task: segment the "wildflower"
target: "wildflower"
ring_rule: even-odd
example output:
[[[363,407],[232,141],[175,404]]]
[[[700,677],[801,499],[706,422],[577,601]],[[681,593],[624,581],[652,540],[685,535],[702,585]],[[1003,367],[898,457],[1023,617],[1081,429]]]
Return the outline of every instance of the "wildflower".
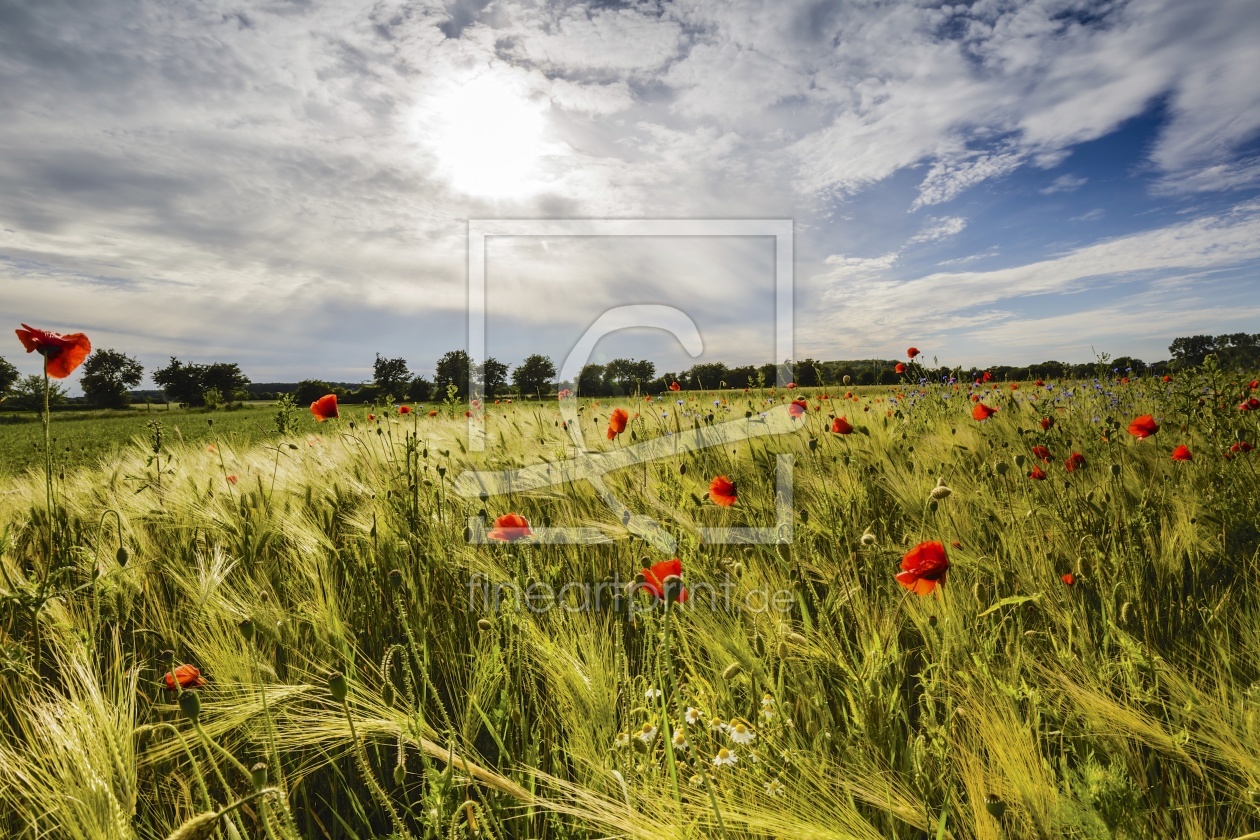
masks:
[[[734,752],[725,748],[721,748],[716,756],[713,760],[713,764],[717,767],[734,765],[737,761],[737,757]]]
[[[678,752],[684,752],[690,747],[684,732],[680,729],[676,729],[673,734],[672,743],[673,749]]]
[[[1130,423],[1128,427],[1128,432],[1133,436],[1140,440],[1145,438],[1158,432],[1159,426],[1151,415],[1146,414],[1137,418]]]
[[[929,595],[938,584],[944,584],[949,564],[944,547],[941,542],[927,541],[918,544],[903,556],[901,567],[903,571],[894,576],[900,585],[920,595]]]
[[[763,709],[768,708],[773,708],[775,704],[774,698],[768,693],[763,695],[761,702]]]
[[[431,410],[428,414],[429,417],[435,417],[439,414],[437,410]]]
[[[1028,475],[1029,478],[1033,480],[1045,480],[1047,476],[1045,472],[1038,466],[1035,465]]]
[[[1167,383],[1171,382],[1173,378],[1169,375],[1165,374],[1162,378],[1161,382]]]
[[[398,413],[401,415],[405,415],[409,414],[413,411],[409,406],[405,405],[398,405]]]
[[[1239,404],[1238,408],[1242,411],[1252,411],[1260,409],[1260,399],[1259,399],[1253,397],[1246,400]]]
[[[992,378],[990,371],[984,371],[982,376],[980,380],[981,382],[986,383],[990,382]]]
[[[767,794],[772,797],[784,796],[786,792],[785,786],[777,778],[766,783],[765,788]]]
[[[912,359],[916,357],[920,352],[917,348],[913,346],[907,349],[907,356]]]
[[[732,725],[728,731],[729,736],[733,742],[743,745],[751,743],[755,738],[755,732],[749,728],[742,722],[737,722]]]
[[[619,435],[624,432],[629,419],[628,413],[623,408],[615,408],[610,415],[607,436],[608,440],[613,440]]]
[[[806,402],[803,400],[793,400],[788,407],[789,413],[792,418],[798,418],[802,416],[806,413],[808,407]]]
[[[238,481],[238,476],[234,474],[230,474],[225,477],[225,480],[231,485],[236,485]]]
[[[1052,455],[1046,446],[1038,445],[1031,448],[1032,453],[1043,462],[1048,463],[1052,460]]]
[[[650,745],[654,740],[658,732],[657,728],[650,723],[644,723],[636,736],[642,742]]]
[[[679,391],[681,387],[677,381],[673,381],[669,386],[669,390],[675,392]]]
[[[737,492],[735,484],[722,474],[712,479],[709,489],[709,497],[715,504],[725,507],[733,506],[737,499]]]
[[[905,373],[907,369],[905,364],[898,362],[895,366],[895,372],[900,375]]]
[[[571,390],[567,388],[560,390],[556,398],[562,400],[572,396]]]
[[[1047,431],[1055,425],[1055,421],[1052,417],[1046,416],[1041,419],[1040,424],[1043,431]]]
[[[644,582],[640,585],[649,591],[659,599],[665,600],[667,593],[665,582],[670,577],[681,578],[682,572],[682,564],[680,559],[674,558],[670,560],[659,562],[643,570]],[[679,585],[676,600],[681,603],[685,603],[689,596],[686,589]],[[673,596],[673,587],[671,583],[669,594]]]
[[[702,720],[702,714],[697,708],[688,706],[684,716],[687,723],[692,726],[699,724]]]
[[[528,521],[524,516],[514,513],[509,513],[496,518],[495,527],[486,535],[491,539],[498,541],[513,541],[533,536]]]
[[[1235,454],[1251,452],[1254,448],[1248,441],[1237,441],[1230,447],[1229,451]]]
[[[1061,580],[1065,585],[1070,587],[1074,585],[1076,581],[1074,575],[1069,572],[1061,576]]]
[[[38,329],[22,323],[22,328],[14,331],[28,353],[37,352],[44,357],[48,377],[63,379],[69,376],[84,360],[91,351],[91,344],[87,336],[81,333],[63,335]]]
[[[375,416],[372,412],[367,415],[367,421],[370,423],[375,421]]]
[[[163,679],[165,687],[168,691],[175,691],[177,686],[181,689],[186,689],[206,686],[206,681],[202,678],[199,669],[190,664],[183,664],[176,667],[165,675]]]
[[[787,390],[788,389],[794,389],[798,386],[795,382],[791,382],[786,385]]]
[[[1257,390],[1260,386],[1260,379],[1256,380],[1251,380],[1248,385],[1250,390]]]
[[[616,735],[614,744],[618,748],[624,748],[630,745],[630,737],[628,733],[624,732],[621,732]]]
[[[1175,461],[1189,461],[1193,459],[1193,455],[1187,445],[1182,444],[1176,447],[1171,454],[1171,459]]]
[[[645,693],[645,700],[652,701],[658,699],[662,696],[661,690],[654,688],[649,688]]]
[[[329,394],[320,398],[316,401],[312,403],[310,409],[316,420],[320,422],[330,419],[335,419],[339,417],[337,398],[335,394]]]
[[[712,733],[718,733],[727,731],[729,729],[729,725],[720,718],[713,718],[710,722],[709,728]]]
[[[835,434],[848,435],[854,431],[852,424],[844,417],[835,417],[831,425],[831,432]]]
[[[1080,453],[1074,452],[1065,460],[1065,467],[1068,472],[1072,472],[1086,465],[1086,460]]]
[[[999,410],[991,407],[977,401],[972,413],[973,418],[978,421],[982,421],[986,420]]]

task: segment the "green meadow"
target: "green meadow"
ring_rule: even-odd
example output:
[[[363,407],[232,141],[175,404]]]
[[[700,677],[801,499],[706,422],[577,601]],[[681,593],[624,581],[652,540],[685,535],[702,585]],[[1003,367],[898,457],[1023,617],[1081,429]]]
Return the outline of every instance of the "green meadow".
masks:
[[[367,420],[368,407],[342,407],[341,418],[277,433],[274,407],[53,418],[55,473],[46,487],[38,422],[0,424],[6,490],[0,497],[0,836],[25,839],[530,838],[1240,838],[1260,836],[1260,496],[1248,382],[1212,370],[1132,380],[876,388],[664,394],[654,399],[575,400],[586,447],[604,453],[725,423],[749,424],[799,398],[805,409],[786,432],[655,459],[603,475],[605,490],[672,536],[682,571],[660,594],[625,586],[668,559],[615,515],[588,480],[482,497],[455,492],[466,469],[561,468],[575,453],[555,402],[488,405],[474,420],[485,428],[486,451],[469,452],[464,406]],[[771,544],[710,544],[700,528],[762,528],[776,522],[776,456],[793,456],[791,527]],[[939,543],[949,561],[922,595],[898,583],[904,557],[922,543]],[[525,517],[534,535],[510,542],[476,541],[509,512]],[[597,544],[545,543],[537,535],[567,525],[603,535]],[[707,497],[717,475],[738,488],[732,507]],[[1159,430],[1139,440],[1128,425],[1148,413]],[[626,431],[608,438],[612,409],[628,412]],[[972,419],[977,403],[998,409],[988,420]],[[830,431],[839,416],[855,427],[849,435]]]

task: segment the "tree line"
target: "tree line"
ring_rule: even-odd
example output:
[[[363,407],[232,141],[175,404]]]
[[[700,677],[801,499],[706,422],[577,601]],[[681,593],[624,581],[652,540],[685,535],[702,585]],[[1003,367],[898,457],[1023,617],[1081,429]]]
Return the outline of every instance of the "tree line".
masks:
[[[709,361],[683,370],[658,373],[653,361],[622,358],[583,366],[576,382],[556,382],[557,371],[550,357],[534,353],[514,368],[490,356],[475,371],[466,350],[452,350],[438,359],[432,380],[413,373],[404,358],[375,357],[372,382],[353,386],[311,379],[289,385],[273,385],[273,391],[255,387],[235,363],[190,364],[171,356],[169,363],[151,374],[165,399],[190,406],[214,407],[250,399],[275,399],[290,393],[298,404],[312,402],[327,393],[336,393],[342,402],[372,404],[386,400],[423,402],[448,398],[467,399],[470,377],[487,399],[509,396],[543,399],[566,387],[584,396],[617,396],[668,391],[675,382],[684,390],[708,390],[774,387],[780,373],[801,387],[831,386],[847,382],[858,385],[893,385],[901,380],[895,361],[881,359],[820,361],[809,358],[792,363],[734,366]],[[1260,334],[1235,333],[1178,337],[1169,345],[1170,359],[1149,364],[1135,357],[1106,358],[1083,364],[1050,361],[1024,366],[997,365],[986,368],[931,367],[919,359],[927,378],[967,380],[987,371],[993,379],[1079,379],[1111,375],[1159,375],[1203,364],[1212,355],[1223,369],[1260,370]],[[87,404],[108,408],[126,408],[145,373],[139,361],[113,348],[95,351],[83,362],[81,384]],[[21,377],[13,365],[0,357],[0,402],[5,408],[38,409],[43,405],[44,383],[40,375]],[[51,405],[64,405],[69,401],[66,391],[54,382],[50,394]]]

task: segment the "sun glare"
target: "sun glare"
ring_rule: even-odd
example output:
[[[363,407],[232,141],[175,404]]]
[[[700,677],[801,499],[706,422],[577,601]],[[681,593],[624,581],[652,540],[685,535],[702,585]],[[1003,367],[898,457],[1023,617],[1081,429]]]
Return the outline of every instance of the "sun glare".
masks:
[[[436,157],[440,176],[460,192],[488,198],[521,198],[537,192],[543,187],[541,163],[553,151],[546,140],[545,102],[532,102],[527,92],[512,80],[492,72],[484,72],[474,78],[451,82],[425,102],[416,130],[422,142]]]

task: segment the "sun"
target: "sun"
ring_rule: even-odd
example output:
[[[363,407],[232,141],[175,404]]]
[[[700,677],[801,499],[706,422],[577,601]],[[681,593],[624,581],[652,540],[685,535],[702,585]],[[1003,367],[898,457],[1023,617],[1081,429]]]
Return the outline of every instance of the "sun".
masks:
[[[545,188],[543,162],[558,151],[557,145],[548,142],[546,113],[550,106],[546,99],[534,99],[524,85],[505,74],[485,70],[474,76],[448,79],[422,102],[414,128],[420,141],[435,156],[438,176],[462,193],[483,198],[510,199],[527,197]]]

